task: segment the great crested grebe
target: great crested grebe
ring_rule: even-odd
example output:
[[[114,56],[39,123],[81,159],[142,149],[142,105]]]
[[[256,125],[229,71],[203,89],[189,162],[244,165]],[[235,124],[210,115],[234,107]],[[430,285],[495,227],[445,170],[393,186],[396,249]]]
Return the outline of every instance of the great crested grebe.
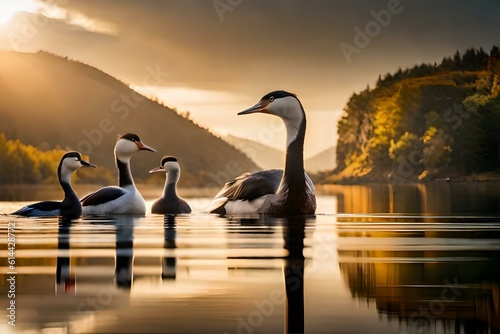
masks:
[[[254,113],[264,113],[278,116],[284,121],[287,135],[287,145],[285,167],[284,171],[275,169],[243,174],[232,181],[227,183],[215,197],[209,207],[208,212],[224,215],[233,215],[250,213],[269,214],[314,214],[316,209],[316,202],[314,185],[304,170],[303,151],[306,127],[306,116],[301,103],[294,94],[282,90],[268,93],[255,105],[237,114],[242,115]]]

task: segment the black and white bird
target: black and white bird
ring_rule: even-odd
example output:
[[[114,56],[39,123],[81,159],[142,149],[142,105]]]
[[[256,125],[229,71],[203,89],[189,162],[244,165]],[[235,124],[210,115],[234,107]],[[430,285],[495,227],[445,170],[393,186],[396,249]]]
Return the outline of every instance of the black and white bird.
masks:
[[[242,115],[254,113],[263,113],[278,116],[284,121],[287,137],[287,145],[285,167],[284,171],[275,169],[243,174],[232,181],[225,184],[223,188],[215,197],[209,207],[208,212],[224,215],[232,215],[253,213],[266,214],[314,214],[316,209],[316,202],[314,185],[304,170],[303,150],[306,128],[306,116],[302,105],[295,94],[284,91],[275,91],[265,95],[257,104],[237,114]]]
[[[151,170],[150,173],[154,173],[159,172],[166,173],[166,180],[162,197],[158,199],[153,203],[152,210],[152,214],[182,214],[191,213],[191,208],[188,203],[177,195],[177,183],[180,178],[181,170],[176,158],[172,156],[166,156],[162,158],[159,166]]]
[[[113,186],[107,186],[87,195],[80,200],[83,208],[83,215],[98,215],[125,214],[144,215],[146,212],[146,203],[142,196],[136,188],[132,175],[130,165],[130,160],[133,154],[142,150],[156,152],[154,149],[144,144],[136,134],[129,133],[120,137],[115,146],[114,151],[116,163],[119,173],[119,187]]]
[[[46,201],[35,203],[24,207],[11,214],[16,215],[30,217],[47,217],[60,216],[72,218],[78,218],[82,213],[82,207],[78,198],[70,183],[72,173],[79,169],[81,167],[96,167],[96,166],[82,159],[80,153],[76,152],[68,152],[63,155],[60,161],[57,172],[59,182],[64,192],[65,196],[63,201]]]

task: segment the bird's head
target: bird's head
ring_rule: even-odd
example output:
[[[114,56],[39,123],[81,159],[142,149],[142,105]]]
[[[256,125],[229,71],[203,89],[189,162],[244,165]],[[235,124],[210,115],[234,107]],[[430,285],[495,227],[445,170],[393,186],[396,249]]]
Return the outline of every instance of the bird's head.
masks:
[[[81,153],[74,151],[65,153],[61,159],[58,169],[59,176],[68,181],[69,176],[75,171],[82,167],[91,167],[96,168],[96,165],[90,163],[82,159]]]
[[[258,103],[251,107],[238,113],[238,115],[243,115],[255,113],[262,113],[274,115],[279,117],[284,121],[287,132],[287,146],[297,138],[302,132],[302,137],[305,132],[305,114],[301,103],[295,94],[281,90],[277,90],[269,93],[263,96]]]
[[[180,177],[180,167],[178,163],[176,158],[172,156],[166,156],[162,158],[159,166],[149,171],[149,173],[165,173],[170,175],[168,178],[168,182],[177,182]]]
[[[294,122],[302,120],[304,116],[304,112],[300,102],[295,94],[281,90],[277,90],[269,93],[263,96],[258,103],[253,106],[238,113],[238,115],[243,115],[255,113],[264,113],[274,115],[280,117],[286,122]]]
[[[136,134],[131,133],[127,133],[119,138],[115,146],[115,153],[116,157],[122,161],[128,161],[133,154],[139,151],[143,150],[152,152],[156,152],[156,150],[144,144]]]
[[[149,171],[149,173],[155,173],[160,172],[167,173],[175,171],[177,171],[180,169],[176,158],[172,156],[166,156],[162,158],[162,159],[159,166]]]

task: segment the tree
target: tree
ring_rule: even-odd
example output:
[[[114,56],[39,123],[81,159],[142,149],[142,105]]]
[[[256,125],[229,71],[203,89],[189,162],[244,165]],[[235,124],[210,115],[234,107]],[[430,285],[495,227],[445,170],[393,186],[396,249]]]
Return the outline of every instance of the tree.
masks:
[[[42,151],[33,146],[24,144],[18,140],[7,140],[4,134],[0,132],[0,184],[26,184],[53,183],[57,182],[57,167],[65,151],[57,149]],[[112,182],[113,178],[108,170],[101,167],[100,173],[83,170],[74,177],[75,180],[80,180],[80,182],[95,183],[105,183]]]
[[[412,178],[418,175],[433,177],[446,170],[450,172],[465,173],[500,170],[500,49],[494,46],[489,55],[481,49],[469,49],[461,55],[458,51],[451,57],[445,58],[438,67],[436,64],[422,64],[393,73],[379,76],[375,88],[369,88],[351,97],[344,110],[344,114],[338,125],[337,162],[337,173],[347,171],[342,176],[355,175],[352,171],[356,168],[368,170],[372,180],[396,173],[400,176]]]
[[[486,168],[491,169],[499,169],[500,165],[500,97],[496,96],[495,98],[489,100],[483,107],[483,117],[484,119],[483,124],[483,128],[487,135],[488,140],[486,144],[489,153],[487,157],[486,164]]]
[[[377,105],[377,109],[373,116],[373,128],[372,135],[368,142],[368,148],[369,157],[373,164],[375,169],[383,173],[388,171],[392,165],[392,161],[389,155],[389,150],[391,146],[391,141],[395,139],[397,129],[400,119],[400,111],[394,99],[379,99]]]
[[[6,184],[9,177],[8,176],[7,169],[8,169],[7,165],[8,157],[8,149],[7,140],[4,134],[0,132],[0,184]]]
[[[422,163],[426,172],[426,176],[432,177],[438,174],[440,170],[447,167],[451,162],[451,154],[452,150],[451,145],[451,139],[443,129],[439,129],[432,125],[427,130],[422,138],[423,146],[422,159]]]
[[[392,140],[389,149],[389,155],[393,162],[393,174],[397,174],[399,178],[414,178],[420,174],[422,169],[422,143],[416,134],[408,132],[406,132],[396,141]]]

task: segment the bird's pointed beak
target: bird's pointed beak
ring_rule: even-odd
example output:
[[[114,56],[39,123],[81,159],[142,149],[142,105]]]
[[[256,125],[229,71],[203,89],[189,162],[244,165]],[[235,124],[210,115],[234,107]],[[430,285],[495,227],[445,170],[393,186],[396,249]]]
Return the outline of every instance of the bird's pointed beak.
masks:
[[[267,103],[263,101],[259,101],[258,103],[253,106],[242,111],[237,114],[238,115],[243,115],[255,113],[269,113],[269,112],[266,108],[268,104],[269,103]]]
[[[84,160],[80,160],[81,165],[84,167],[91,167],[96,168],[97,166],[88,162]]]
[[[164,169],[163,166],[159,166],[149,171],[149,173],[163,172],[165,173],[168,171]]]
[[[144,150],[154,152],[156,152],[156,150],[151,147],[150,147],[146,145],[141,141],[137,141],[136,143],[138,147],[140,150]]]

